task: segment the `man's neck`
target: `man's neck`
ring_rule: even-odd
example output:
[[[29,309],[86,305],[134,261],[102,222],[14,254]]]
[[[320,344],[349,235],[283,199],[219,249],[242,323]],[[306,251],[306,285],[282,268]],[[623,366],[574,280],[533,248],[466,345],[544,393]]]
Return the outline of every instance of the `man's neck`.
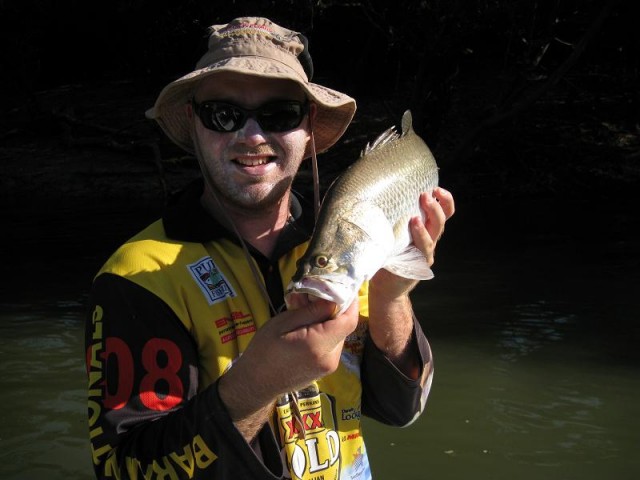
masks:
[[[269,258],[274,250],[280,233],[286,224],[290,215],[289,208],[289,192],[278,204],[266,209],[247,210],[222,204],[223,212],[218,202],[211,193],[204,193],[201,199],[202,206],[222,224],[232,231],[237,231],[241,237],[264,255]],[[233,225],[228,224],[233,221]]]

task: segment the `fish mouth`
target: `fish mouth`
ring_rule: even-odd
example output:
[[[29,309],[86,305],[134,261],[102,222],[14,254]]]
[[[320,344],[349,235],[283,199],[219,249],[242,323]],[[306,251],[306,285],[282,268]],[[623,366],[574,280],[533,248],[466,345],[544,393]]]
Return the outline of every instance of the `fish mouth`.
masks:
[[[288,292],[288,294],[305,294],[309,302],[317,301],[318,299],[322,299],[330,301],[334,301],[334,297],[328,293],[314,288],[300,287],[301,288],[296,288]]]
[[[304,277],[300,280],[291,282],[287,289],[285,297],[288,305],[300,305],[299,301],[294,300],[294,296],[303,295],[306,297],[302,304],[311,302],[323,299],[335,303],[337,307],[336,312],[340,312],[344,311],[354,297],[355,283],[348,278],[343,279],[331,279],[324,277]]]

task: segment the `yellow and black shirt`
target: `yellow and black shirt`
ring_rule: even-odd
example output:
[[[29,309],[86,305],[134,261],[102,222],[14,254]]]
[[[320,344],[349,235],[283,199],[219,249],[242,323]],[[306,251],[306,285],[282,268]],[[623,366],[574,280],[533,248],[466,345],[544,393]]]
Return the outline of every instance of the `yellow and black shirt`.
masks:
[[[360,424],[362,414],[392,425],[408,425],[423,411],[433,372],[426,366],[420,380],[413,381],[402,375],[374,345],[367,333],[368,305],[366,284],[360,293],[360,322],[356,331],[347,338],[337,372],[319,379],[298,394],[298,406],[302,416],[302,425],[294,421],[288,401],[276,403],[271,423],[264,426],[255,445],[249,445],[236,429],[217,393],[217,381],[243,352],[258,329],[270,319],[270,312],[241,247],[233,235],[212,219],[199,204],[203,183],[197,182],[176,198],[161,218],[121,246],[100,270],[93,283],[87,320],[86,339],[88,382],[88,416],[93,462],[97,478],[184,479],[369,479],[371,474]],[[298,200],[292,207],[293,219],[281,235],[276,253],[271,260],[254,250],[250,251],[274,305],[283,305],[283,291],[307,245],[310,229],[304,224]],[[430,360],[429,345],[416,320],[413,340],[425,366]]]

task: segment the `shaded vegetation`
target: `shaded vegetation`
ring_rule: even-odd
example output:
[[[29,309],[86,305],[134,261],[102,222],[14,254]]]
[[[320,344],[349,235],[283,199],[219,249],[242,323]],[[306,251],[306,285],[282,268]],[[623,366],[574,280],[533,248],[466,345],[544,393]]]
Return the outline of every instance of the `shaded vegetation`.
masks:
[[[309,35],[317,82],[348,92],[359,101],[359,110],[342,143],[321,158],[324,186],[356,157],[366,142],[399,119],[404,109],[412,109],[417,129],[434,151],[441,167],[443,182],[460,196],[582,195],[600,189],[633,195],[640,179],[640,96],[639,87],[640,39],[631,12],[633,1],[615,0],[422,0],[200,1],[116,0],[108,3],[35,1],[0,2],[1,65],[2,75],[0,165],[4,172],[0,185],[3,199],[18,201],[26,195],[93,196],[97,198],[161,196],[180,187],[187,178],[198,175],[193,160],[172,146],[142,115],[165,83],[190,70],[206,46],[206,26],[245,14],[264,15]]]

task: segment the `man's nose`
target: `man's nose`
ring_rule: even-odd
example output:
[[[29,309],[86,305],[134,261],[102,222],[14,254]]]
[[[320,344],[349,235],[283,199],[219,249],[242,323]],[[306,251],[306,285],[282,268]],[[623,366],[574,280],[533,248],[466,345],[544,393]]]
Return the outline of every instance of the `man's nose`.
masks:
[[[250,145],[260,144],[266,142],[266,135],[262,128],[257,121],[253,118],[248,118],[245,124],[238,132],[238,139],[243,142]]]

